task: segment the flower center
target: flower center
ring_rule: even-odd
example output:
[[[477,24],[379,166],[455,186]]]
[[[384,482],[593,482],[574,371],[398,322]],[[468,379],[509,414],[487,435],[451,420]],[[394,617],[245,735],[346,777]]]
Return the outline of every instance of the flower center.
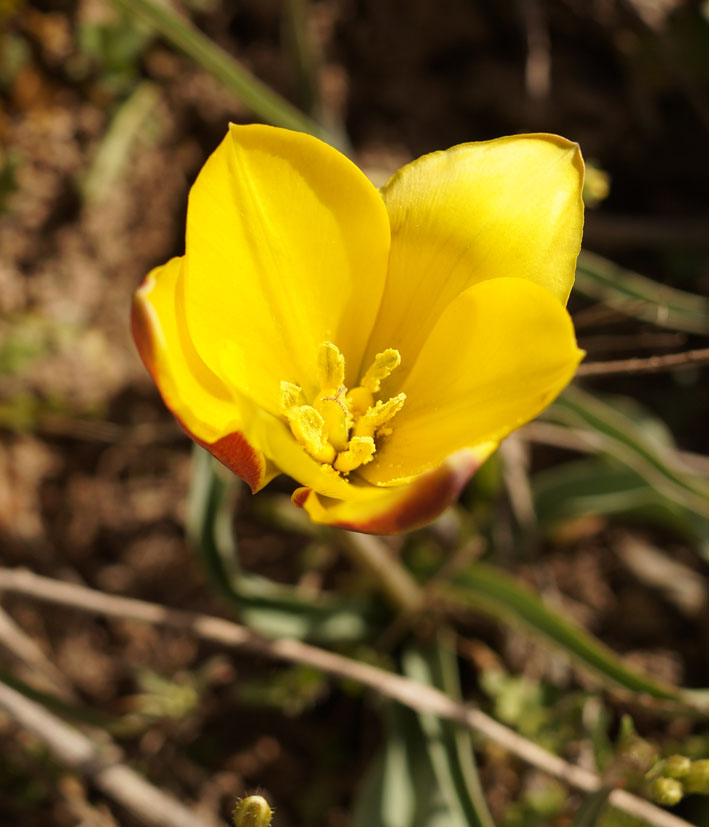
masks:
[[[372,460],[376,450],[375,438],[391,433],[390,422],[402,407],[406,398],[403,392],[385,401],[373,399],[380,389],[381,384],[401,362],[398,350],[388,349],[378,354],[356,387],[348,390],[344,384],[345,370],[344,356],[333,343],[326,341],[321,344],[318,352],[317,365],[320,390],[309,403],[299,385],[285,381],[281,381],[281,408],[296,439],[314,459],[324,464],[332,465],[335,470],[345,475]]]

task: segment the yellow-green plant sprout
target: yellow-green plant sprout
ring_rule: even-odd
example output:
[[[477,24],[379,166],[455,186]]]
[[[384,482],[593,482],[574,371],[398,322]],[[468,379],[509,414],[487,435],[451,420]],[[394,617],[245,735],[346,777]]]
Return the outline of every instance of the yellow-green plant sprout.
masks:
[[[461,145],[427,155],[400,169],[379,192],[353,163],[327,144],[301,133],[260,125],[232,126],[199,175],[189,195],[185,254],[150,272],[133,300],[133,329],[138,348],[165,401],[185,430],[257,491],[281,471],[301,483],[292,498],[315,522],[379,534],[412,529],[433,519],[456,498],[466,482],[506,435],[541,412],[572,378],[582,357],[566,307],[581,241],[583,164],[577,145],[557,136],[535,133]]]
[[[260,795],[251,795],[239,800],[234,808],[233,815],[233,819],[234,827],[269,827],[272,820],[272,811],[266,799]]]

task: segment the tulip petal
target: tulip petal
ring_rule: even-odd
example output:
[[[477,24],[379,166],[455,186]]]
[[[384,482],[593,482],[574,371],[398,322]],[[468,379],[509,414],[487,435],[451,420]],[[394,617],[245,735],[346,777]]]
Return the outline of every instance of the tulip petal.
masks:
[[[366,499],[378,493],[369,486],[354,486],[332,469],[313,460],[296,441],[285,422],[261,408],[234,388],[229,388],[203,362],[194,348],[184,322],[183,281],[185,258],[174,258],[166,264],[151,271],[135,294],[132,311],[133,334],[142,359],[157,385],[167,406],[187,433],[257,491],[281,471],[327,497],[357,500]],[[277,459],[277,468],[268,458]]]
[[[334,341],[345,356],[349,383],[355,382],[384,288],[390,237],[388,215],[378,192],[358,168],[333,148],[305,134],[259,125],[231,126],[226,138],[204,165],[190,193],[187,222],[186,318],[191,338],[203,361],[230,386],[236,386],[270,413],[279,414],[280,380],[299,384],[307,394],[316,391],[317,350],[323,341]]]
[[[341,501],[320,496],[310,488],[297,488],[292,497],[294,504],[304,508],[313,522],[369,534],[391,534],[411,530],[424,525],[434,519],[456,500],[468,480],[497,446],[492,443],[471,450],[464,450],[450,457],[436,469],[420,476],[407,484],[391,488],[368,488],[369,496],[364,499]]]
[[[388,346],[398,349],[402,357],[400,380],[410,369],[425,339],[448,303],[469,287],[484,280],[501,277],[525,278],[546,288],[565,304],[572,286],[583,225],[583,162],[577,145],[557,136],[536,134],[461,145],[425,156],[403,167],[389,180],[382,193],[391,221],[391,251],[388,277],[380,310],[367,354],[368,359]]]
[[[438,466],[446,457],[466,447],[498,441],[536,415],[553,400],[573,376],[584,352],[577,348],[571,319],[562,304],[547,290],[525,279],[499,278],[479,283],[458,296],[444,311],[425,342],[417,360],[400,390],[406,393],[406,403],[393,422],[392,433],[380,441],[373,462],[359,470],[362,477],[377,485],[392,485]]]
[[[133,334],[141,357],[157,385],[167,406],[187,433],[249,484],[254,492],[261,489],[277,472],[260,451],[253,447],[239,430],[243,413],[236,397],[204,364],[192,346],[184,324],[181,289],[184,270],[184,258],[175,258],[150,272],[134,296],[131,321]]]

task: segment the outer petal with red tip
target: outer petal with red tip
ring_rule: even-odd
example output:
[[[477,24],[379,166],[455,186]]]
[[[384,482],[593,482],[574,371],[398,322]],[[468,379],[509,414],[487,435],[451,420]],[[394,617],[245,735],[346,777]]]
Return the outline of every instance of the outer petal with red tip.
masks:
[[[498,447],[495,442],[473,448],[459,451],[433,470],[416,477],[409,483],[394,487],[369,489],[374,493],[370,498],[344,501],[322,497],[310,488],[298,488],[292,496],[293,503],[304,508],[313,522],[370,534],[392,534],[414,529],[427,524],[438,516],[457,499],[466,483],[488,457]]]
[[[246,481],[254,492],[259,491],[277,472],[261,452],[250,444],[240,429],[241,412],[238,398],[203,362],[194,349],[184,326],[182,307],[182,285],[184,258],[175,258],[150,272],[134,296],[131,319],[132,330],[141,358],[157,385],[165,402],[189,436],[213,454],[236,474]]]

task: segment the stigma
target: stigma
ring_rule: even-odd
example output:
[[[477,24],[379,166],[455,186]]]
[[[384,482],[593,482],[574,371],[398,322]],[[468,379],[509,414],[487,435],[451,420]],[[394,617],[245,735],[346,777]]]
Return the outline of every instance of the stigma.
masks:
[[[402,358],[396,349],[388,349],[376,355],[372,364],[362,376],[359,385],[348,390],[345,384],[345,358],[333,342],[326,341],[319,346],[317,358],[317,376],[320,389],[309,401],[299,385],[286,381],[281,382],[280,406],[294,436],[312,458],[331,467],[344,476],[374,459],[378,439],[391,433],[391,421],[404,405],[406,397],[403,392],[386,400],[376,399],[382,383],[400,364]]]

